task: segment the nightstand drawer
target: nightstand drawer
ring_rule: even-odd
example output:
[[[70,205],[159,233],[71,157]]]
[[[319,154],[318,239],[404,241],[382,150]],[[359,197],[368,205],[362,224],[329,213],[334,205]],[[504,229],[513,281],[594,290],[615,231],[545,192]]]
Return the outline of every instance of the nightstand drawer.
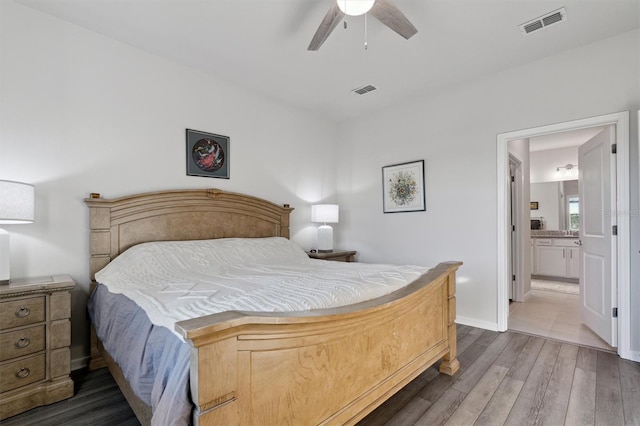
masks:
[[[45,319],[45,296],[39,296],[25,299],[3,302],[0,305],[0,330],[22,326],[44,321]]]
[[[21,330],[8,332],[0,334],[0,361],[11,359],[45,350],[45,325],[40,325],[27,328]]]
[[[4,392],[36,382],[45,379],[45,355],[41,354],[36,356],[17,361],[0,366],[0,392]]]

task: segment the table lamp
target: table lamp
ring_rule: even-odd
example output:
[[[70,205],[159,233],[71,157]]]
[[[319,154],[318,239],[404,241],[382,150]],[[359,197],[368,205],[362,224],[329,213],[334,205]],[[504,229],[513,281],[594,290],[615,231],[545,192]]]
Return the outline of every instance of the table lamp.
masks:
[[[339,223],[339,206],[334,204],[319,204],[317,205],[312,205],[311,220],[316,223],[322,223],[324,224],[318,227],[318,238],[317,249],[319,253],[333,252],[333,228],[326,223]]]
[[[0,224],[16,224],[33,223],[35,214],[34,203],[35,205],[35,191],[34,186],[29,184],[4,180],[0,180]],[[0,228],[0,285],[5,285],[10,283],[10,244],[9,233]]]

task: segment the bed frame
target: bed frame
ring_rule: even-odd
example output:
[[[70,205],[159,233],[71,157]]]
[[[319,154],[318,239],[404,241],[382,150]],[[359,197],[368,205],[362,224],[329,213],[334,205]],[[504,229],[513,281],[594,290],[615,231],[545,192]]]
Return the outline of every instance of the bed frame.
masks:
[[[178,322],[175,328],[191,346],[190,384],[194,406],[193,421],[195,425],[354,424],[440,359],[439,371],[453,375],[460,368],[456,355],[455,300],[455,273],[461,262],[445,262],[438,265],[409,286],[377,299],[339,308],[286,313],[226,312]],[[90,225],[91,277],[127,248],[142,242],[237,237],[253,238],[274,236],[289,237],[289,215],[293,209],[250,196],[213,189],[154,192],[107,200],[94,193],[85,201],[90,209]],[[150,424],[151,409],[133,394],[119,367],[104,350],[92,330],[91,369],[107,365],[142,424]]]

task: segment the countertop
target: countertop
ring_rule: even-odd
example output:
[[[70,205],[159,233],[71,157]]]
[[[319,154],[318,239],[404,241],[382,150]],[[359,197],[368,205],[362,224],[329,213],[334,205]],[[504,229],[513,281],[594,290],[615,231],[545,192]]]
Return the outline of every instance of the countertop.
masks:
[[[531,238],[565,238],[572,239],[579,238],[579,234],[578,231],[553,230],[531,230]]]

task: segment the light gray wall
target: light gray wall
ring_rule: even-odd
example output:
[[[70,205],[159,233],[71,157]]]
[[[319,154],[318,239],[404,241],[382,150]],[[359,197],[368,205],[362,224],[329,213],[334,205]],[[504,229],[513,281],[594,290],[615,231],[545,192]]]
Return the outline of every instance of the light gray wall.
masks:
[[[87,353],[88,330],[85,311],[85,303],[89,287],[88,228],[88,210],[82,200],[94,191],[108,198],[160,189],[213,187],[250,194],[295,207],[292,217],[292,239],[307,249],[316,242],[315,228],[310,222],[309,204],[320,200],[335,201],[334,144],[326,142],[337,140],[336,124],[272,101],[203,74],[8,1],[0,1],[0,178],[33,183],[36,188],[36,224],[7,226],[12,238],[12,274],[13,278],[68,273],[79,283],[73,297],[73,323],[72,358],[77,360]],[[230,180],[185,176],[185,128],[190,128],[230,136]]]
[[[378,262],[407,262],[430,265],[445,260],[463,260],[458,288],[458,321],[489,327],[497,325],[496,138],[497,134],[627,110],[636,111],[640,106],[640,39],[638,30],[493,75],[437,93],[430,94],[374,115],[342,124],[340,130],[341,159],[338,170],[338,196],[346,226],[338,235],[345,245],[360,251],[360,260]],[[382,214],[381,167],[386,165],[424,159],[426,166],[426,212]],[[637,212],[632,219],[632,240],[635,247],[632,253],[632,347],[637,351],[640,347],[640,309],[638,241],[639,237]],[[638,144],[637,119],[634,111],[631,115],[631,179],[632,213],[638,211]]]

